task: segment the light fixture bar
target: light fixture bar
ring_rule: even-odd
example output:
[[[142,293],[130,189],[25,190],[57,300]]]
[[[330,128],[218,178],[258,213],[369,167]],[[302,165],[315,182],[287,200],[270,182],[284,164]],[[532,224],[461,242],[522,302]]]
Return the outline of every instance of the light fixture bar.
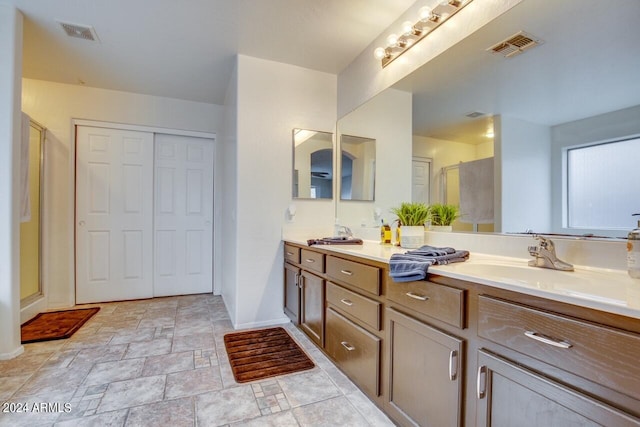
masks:
[[[410,21],[403,22],[400,36],[393,34],[387,37],[387,47],[379,47],[374,50],[374,56],[381,61],[383,68],[400,56],[412,46],[424,38],[474,0],[444,0],[432,9],[427,6],[420,8],[418,12],[419,18],[413,25]]]

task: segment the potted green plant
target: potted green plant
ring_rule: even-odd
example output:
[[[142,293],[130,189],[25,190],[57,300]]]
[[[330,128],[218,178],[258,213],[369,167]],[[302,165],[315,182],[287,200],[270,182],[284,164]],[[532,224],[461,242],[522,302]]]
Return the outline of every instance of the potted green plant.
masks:
[[[430,217],[431,221],[430,230],[437,231],[452,231],[452,223],[461,216],[461,215],[458,205],[444,204],[434,204],[430,206]]]
[[[423,203],[418,203],[402,202],[400,207],[392,208],[391,212],[397,216],[401,228],[400,237],[400,246],[406,248],[418,248],[424,244],[424,239],[425,223],[429,220],[430,214],[429,206]]]

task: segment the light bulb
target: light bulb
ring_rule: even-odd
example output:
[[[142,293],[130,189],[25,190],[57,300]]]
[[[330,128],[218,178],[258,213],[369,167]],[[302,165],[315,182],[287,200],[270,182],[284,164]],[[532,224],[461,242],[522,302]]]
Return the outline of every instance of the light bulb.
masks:
[[[405,21],[402,25],[402,31],[403,35],[408,36],[412,35],[414,32],[413,24],[409,21]]]
[[[388,47],[394,47],[397,45],[398,41],[398,36],[395,34],[390,34],[387,38],[387,43]]]
[[[386,57],[387,56],[386,49],[382,47],[379,47],[374,50],[374,57],[379,60],[380,60]]]
[[[431,19],[433,15],[433,14],[432,10],[427,6],[423,6],[425,7],[420,8],[418,12],[420,20],[423,21],[427,21]]]

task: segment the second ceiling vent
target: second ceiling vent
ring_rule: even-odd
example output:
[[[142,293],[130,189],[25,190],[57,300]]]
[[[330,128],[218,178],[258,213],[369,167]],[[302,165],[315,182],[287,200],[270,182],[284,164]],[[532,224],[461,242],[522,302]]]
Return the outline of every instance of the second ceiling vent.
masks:
[[[69,23],[58,21],[64,30],[67,35],[71,37],[78,38],[91,41],[99,41],[95,29],[91,26],[81,25]]]
[[[488,48],[487,50],[493,53],[502,55],[505,57],[509,58],[519,54],[526,50],[544,43],[541,40],[523,31],[521,31]]]

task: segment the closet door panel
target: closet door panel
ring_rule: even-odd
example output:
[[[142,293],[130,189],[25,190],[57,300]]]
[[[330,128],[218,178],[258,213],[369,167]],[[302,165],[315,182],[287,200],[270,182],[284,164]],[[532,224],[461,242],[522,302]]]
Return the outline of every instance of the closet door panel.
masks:
[[[155,241],[156,263],[154,273],[154,296],[161,296],[212,292],[213,194],[213,141],[208,139],[158,134],[155,139],[155,171],[156,175],[155,192]]]
[[[76,303],[87,303],[152,297],[153,288],[152,260],[153,254],[152,236],[153,206],[153,133],[83,126],[78,126],[76,140]]]

